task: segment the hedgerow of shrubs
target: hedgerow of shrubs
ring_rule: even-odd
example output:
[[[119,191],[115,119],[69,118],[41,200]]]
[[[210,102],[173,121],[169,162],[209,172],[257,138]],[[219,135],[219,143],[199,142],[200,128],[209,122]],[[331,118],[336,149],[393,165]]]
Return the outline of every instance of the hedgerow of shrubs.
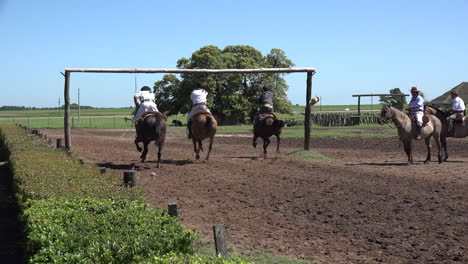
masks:
[[[162,255],[174,252],[181,254],[193,254],[192,243],[195,233],[184,229],[174,217],[170,217],[165,211],[157,211],[151,208],[145,203],[137,201],[94,199],[86,198],[82,199],[62,199],[30,200],[24,204],[27,208],[24,213],[28,236],[28,251],[32,254],[31,263],[131,263],[148,259],[153,256]]]
[[[183,228],[176,218],[171,217],[164,211],[155,210],[142,200],[142,192],[131,188],[123,188],[115,176],[100,173],[96,167],[81,164],[77,158],[71,157],[62,151],[49,149],[42,138],[33,136],[14,126],[0,126],[0,154],[8,159],[13,176],[14,185],[23,210],[22,217],[26,239],[26,248],[30,263],[99,263],[182,264],[249,264],[245,260],[234,258],[229,259],[212,256],[194,256],[192,245],[194,233]]]
[[[23,130],[13,126],[1,126],[4,144],[9,151],[9,158],[10,166],[13,172],[15,185],[20,202],[29,199],[41,199],[61,197],[77,198],[84,197],[124,199],[134,200],[143,198],[141,190],[123,187],[120,180],[111,174],[101,174],[97,167],[85,164],[83,165],[77,157],[70,157],[61,150],[51,150],[46,144],[44,139],[28,134]]]

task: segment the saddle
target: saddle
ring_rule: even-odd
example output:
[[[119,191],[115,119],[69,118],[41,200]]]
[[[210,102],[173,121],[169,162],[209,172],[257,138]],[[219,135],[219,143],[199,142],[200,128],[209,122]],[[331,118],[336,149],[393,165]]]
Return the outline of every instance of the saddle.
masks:
[[[267,117],[271,117],[275,120],[278,120],[277,116],[273,113],[265,113],[261,114],[258,114],[257,119],[255,120],[261,121],[267,118]]]
[[[198,112],[192,115],[194,116],[191,117],[191,121],[192,120],[196,117],[202,114],[206,114],[213,115],[209,112],[205,112],[207,111],[203,112]]]
[[[428,114],[424,113],[424,114],[422,118],[422,122],[423,122],[422,126],[423,126],[427,125],[430,121],[430,118]],[[415,122],[416,124],[416,116],[414,115],[409,114],[410,117],[414,124]]]
[[[144,120],[147,117],[152,115],[157,116],[158,116],[163,119],[166,120],[167,120],[167,116],[166,116],[160,112],[156,111],[147,111],[143,113],[140,117],[138,121],[140,122]]]

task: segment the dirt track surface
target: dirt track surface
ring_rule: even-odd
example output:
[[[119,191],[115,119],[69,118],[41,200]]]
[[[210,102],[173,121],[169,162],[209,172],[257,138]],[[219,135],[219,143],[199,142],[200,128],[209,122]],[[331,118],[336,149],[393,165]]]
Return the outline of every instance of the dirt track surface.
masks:
[[[132,142],[133,132],[121,130],[77,130],[72,130],[72,143],[74,152],[101,166],[105,166],[121,174],[135,163],[142,179],[148,200],[156,207],[167,208],[167,203],[177,202],[180,219],[185,226],[212,238],[212,225],[225,223],[228,243],[236,243],[271,252],[276,255],[288,256],[320,263],[468,263],[468,139],[449,139],[449,162],[441,164],[434,162],[423,164],[426,154],[424,142],[416,142],[415,165],[406,167],[406,156],[397,139],[326,138],[310,140],[312,149],[334,159],[334,161],[314,161],[288,157],[288,153],[303,149],[303,139],[282,139],[281,154],[273,152],[277,140],[272,140],[269,160],[261,159],[261,138],[257,149],[252,148],[250,137],[217,135],[209,162],[196,161],[191,142],[181,132],[169,131],[162,158],[162,168],[156,169],[156,148],[151,144],[147,163],[138,163],[139,154]],[[62,137],[64,131],[58,130],[42,131],[53,137]],[[149,176],[154,171],[156,176]]]

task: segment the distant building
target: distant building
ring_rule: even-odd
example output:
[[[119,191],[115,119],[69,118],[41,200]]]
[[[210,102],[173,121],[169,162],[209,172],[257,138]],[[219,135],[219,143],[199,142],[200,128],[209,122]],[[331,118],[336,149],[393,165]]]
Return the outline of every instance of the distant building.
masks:
[[[449,90],[440,96],[429,102],[432,104],[441,106],[446,105],[451,105],[452,103],[452,99],[450,93],[450,91],[457,90],[459,94],[460,98],[461,98],[465,101],[463,102],[468,102],[468,82],[463,82]]]

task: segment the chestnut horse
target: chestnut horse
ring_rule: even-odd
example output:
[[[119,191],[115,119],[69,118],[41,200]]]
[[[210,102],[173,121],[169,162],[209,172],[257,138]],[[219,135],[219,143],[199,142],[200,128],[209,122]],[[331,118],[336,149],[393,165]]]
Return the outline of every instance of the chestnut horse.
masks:
[[[152,111],[148,111],[143,113],[137,126],[139,126],[137,129],[137,136],[135,139],[135,145],[140,153],[142,150],[138,143],[143,141],[144,148],[140,158],[141,158],[141,162],[145,162],[148,149],[148,145],[151,141],[155,141],[155,145],[159,147],[158,150],[158,157],[157,168],[160,168],[161,153],[162,153],[166,135],[166,123],[167,117],[159,112]]]
[[[379,121],[380,125],[389,121],[393,121],[398,130],[398,135],[403,144],[406,153],[408,157],[408,164],[413,164],[413,143],[415,132],[415,123],[408,115],[394,107],[388,105],[383,107]],[[429,162],[431,158],[431,136],[435,140],[438,150],[438,162],[442,164],[442,155],[440,137],[442,129],[442,125],[439,119],[432,115],[426,115],[427,120],[421,129],[421,138],[423,138],[427,147],[427,157],[424,162],[425,164]]]
[[[277,152],[279,152],[280,138],[281,131],[284,126],[284,122],[275,118],[274,114],[259,114],[255,121],[254,126],[253,146],[255,149],[257,144],[256,142],[258,137],[263,138],[263,150],[264,158],[267,159],[267,148],[270,143],[269,137],[275,135],[277,139]]]
[[[197,161],[200,157],[200,150],[204,152],[202,142],[205,138],[209,138],[210,140],[207,156],[206,156],[205,160],[208,160],[210,153],[212,149],[213,140],[217,130],[217,122],[213,115],[209,113],[196,113],[191,119],[192,121],[191,128],[193,145]]]

